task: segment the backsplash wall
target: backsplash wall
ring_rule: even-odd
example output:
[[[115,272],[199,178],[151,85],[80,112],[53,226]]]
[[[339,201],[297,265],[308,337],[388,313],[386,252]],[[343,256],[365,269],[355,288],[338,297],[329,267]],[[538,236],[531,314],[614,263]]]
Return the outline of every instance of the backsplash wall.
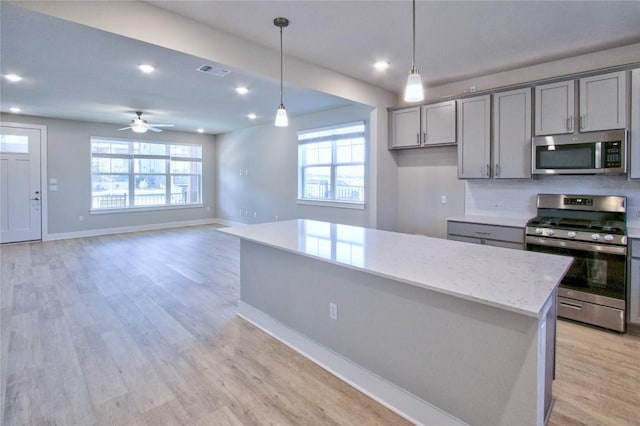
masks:
[[[465,215],[476,215],[529,218],[535,216],[536,210],[536,197],[538,193],[558,193],[588,195],[623,195],[627,197],[628,226],[640,227],[640,181],[630,181],[624,176],[587,176],[542,176],[529,180],[509,179],[467,180],[465,186]]]

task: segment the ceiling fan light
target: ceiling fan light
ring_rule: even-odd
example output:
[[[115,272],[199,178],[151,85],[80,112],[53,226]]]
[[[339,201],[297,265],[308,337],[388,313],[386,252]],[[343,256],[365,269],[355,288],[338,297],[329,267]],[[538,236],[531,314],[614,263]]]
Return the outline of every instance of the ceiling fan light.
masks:
[[[133,123],[131,127],[131,130],[136,133],[143,133],[147,132],[148,128],[143,122],[136,120],[137,121]]]
[[[280,127],[287,127],[288,125],[288,119],[287,115],[286,110],[283,104],[281,104],[278,109],[277,112],[275,122],[275,126]]]
[[[404,102],[418,102],[424,100],[424,90],[421,77],[417,70],[418,69],[412,69],[407,79],[407,82],[405,87],[404,98]]]

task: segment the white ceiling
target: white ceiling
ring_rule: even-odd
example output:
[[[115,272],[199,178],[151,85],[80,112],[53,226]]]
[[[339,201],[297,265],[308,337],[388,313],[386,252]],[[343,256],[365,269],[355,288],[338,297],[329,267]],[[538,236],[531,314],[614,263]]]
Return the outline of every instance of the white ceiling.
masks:
[[[150,122],[175,123],[178,130],[192,131],[200,127],[213,134],[249,126],[246,113],[254,112],[259,115],[257,122],[272,122],[279,94],[278,82],[237,71],[223,78],[196,72],[195,68],[207,62],[184,54],[24,10],[5,3],[0,9],[1,18],[0,73],[19,72],[26,80],[15,86],[2,80],[0,106],[3,112],[15,103],[28,114],[125,124],[133,117],[133,110],[142,110]],[[417,30],[416,63],[428,87],[618,46],[640,42],[640,1],[471,1],[417,1]],[[154,6],[188,17],[255,43],[278,50],[280,41],[272,19],[282,15],[292,21],[284,33],[285,53],[397,93],[401,91],[411,63],[411,2],[405,0],[313,1],[148,1]],[[286,108],[295,115],[332,108],[345,104],[345,100],[298,88],[285,86]],[[156,64],[158,71],[150,76],[142,76],[135,66],[146,61]],[[252,88],[250,96],[240,98],[233,90],[238,83]],[[384,73],[374,71],[372,65],[377,60],[390,61],[390,68]]]

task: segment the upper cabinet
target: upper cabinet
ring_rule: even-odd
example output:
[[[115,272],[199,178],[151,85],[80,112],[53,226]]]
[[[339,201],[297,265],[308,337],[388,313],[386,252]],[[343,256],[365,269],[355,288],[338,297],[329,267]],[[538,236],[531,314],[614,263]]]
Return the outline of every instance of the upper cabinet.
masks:
[[[413,107],[404,109],[392,111],[390,114],[391,128],[391,132],[390,136],[391,140],[391,148],[400,148],[417,147],[421,145],[420,116],[420,107]]]
[[[627,75],[625,71],[617,72],[582,78],[578,81],[579,91],[579,114],[574,114],[575,108],[575,99],[574,92],[575,84],[574,80],[538,86],[535,89],[535,135],[544,135],[605,130],[626,128],[626,83]]]
[[[457,125],[458,147],[458,178],[491,178],[490,153],[490,111],[491,107],[490,100],[490,95],[469,98],[457,100]]]
[[[422,120],[423,146],[435,145],[456,144],[456,101],[448,101],[435,104],[422,106]]]
[[[531,119],[531,88],[527,88],[493,94],[493,137],[492,141],[493,163],[493,178],[531,178],[531,136],[532,132]]]
[[[636,179],[640,179],[640,68],[632,70],[631,87],[631,131],[630,154],[630,177]],[[638,247],[640,250],[640,243]]]
[[[569,133],[574,132],[574,90],[575,82],[573,80],[539,86],[535,87],[535,131],[536,135],[543,135]]]
[[[390,112],[391,128],[391,148],[410,148],[456,144],[456,101],[447,101],[438,103],[395,110]]]
[[[579,79],[580,95],[580,106],[579,131],[593,131],[626,128],[626,71],[612,73]]]

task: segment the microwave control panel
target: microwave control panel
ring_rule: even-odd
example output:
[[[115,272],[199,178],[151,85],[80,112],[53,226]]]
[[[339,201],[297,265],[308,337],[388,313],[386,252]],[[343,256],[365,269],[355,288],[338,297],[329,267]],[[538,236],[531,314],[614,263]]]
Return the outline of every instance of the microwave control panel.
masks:
[[[613,168],[622,167],[621,142],[616,141],[614,142],[603,142],[603,168]]]

